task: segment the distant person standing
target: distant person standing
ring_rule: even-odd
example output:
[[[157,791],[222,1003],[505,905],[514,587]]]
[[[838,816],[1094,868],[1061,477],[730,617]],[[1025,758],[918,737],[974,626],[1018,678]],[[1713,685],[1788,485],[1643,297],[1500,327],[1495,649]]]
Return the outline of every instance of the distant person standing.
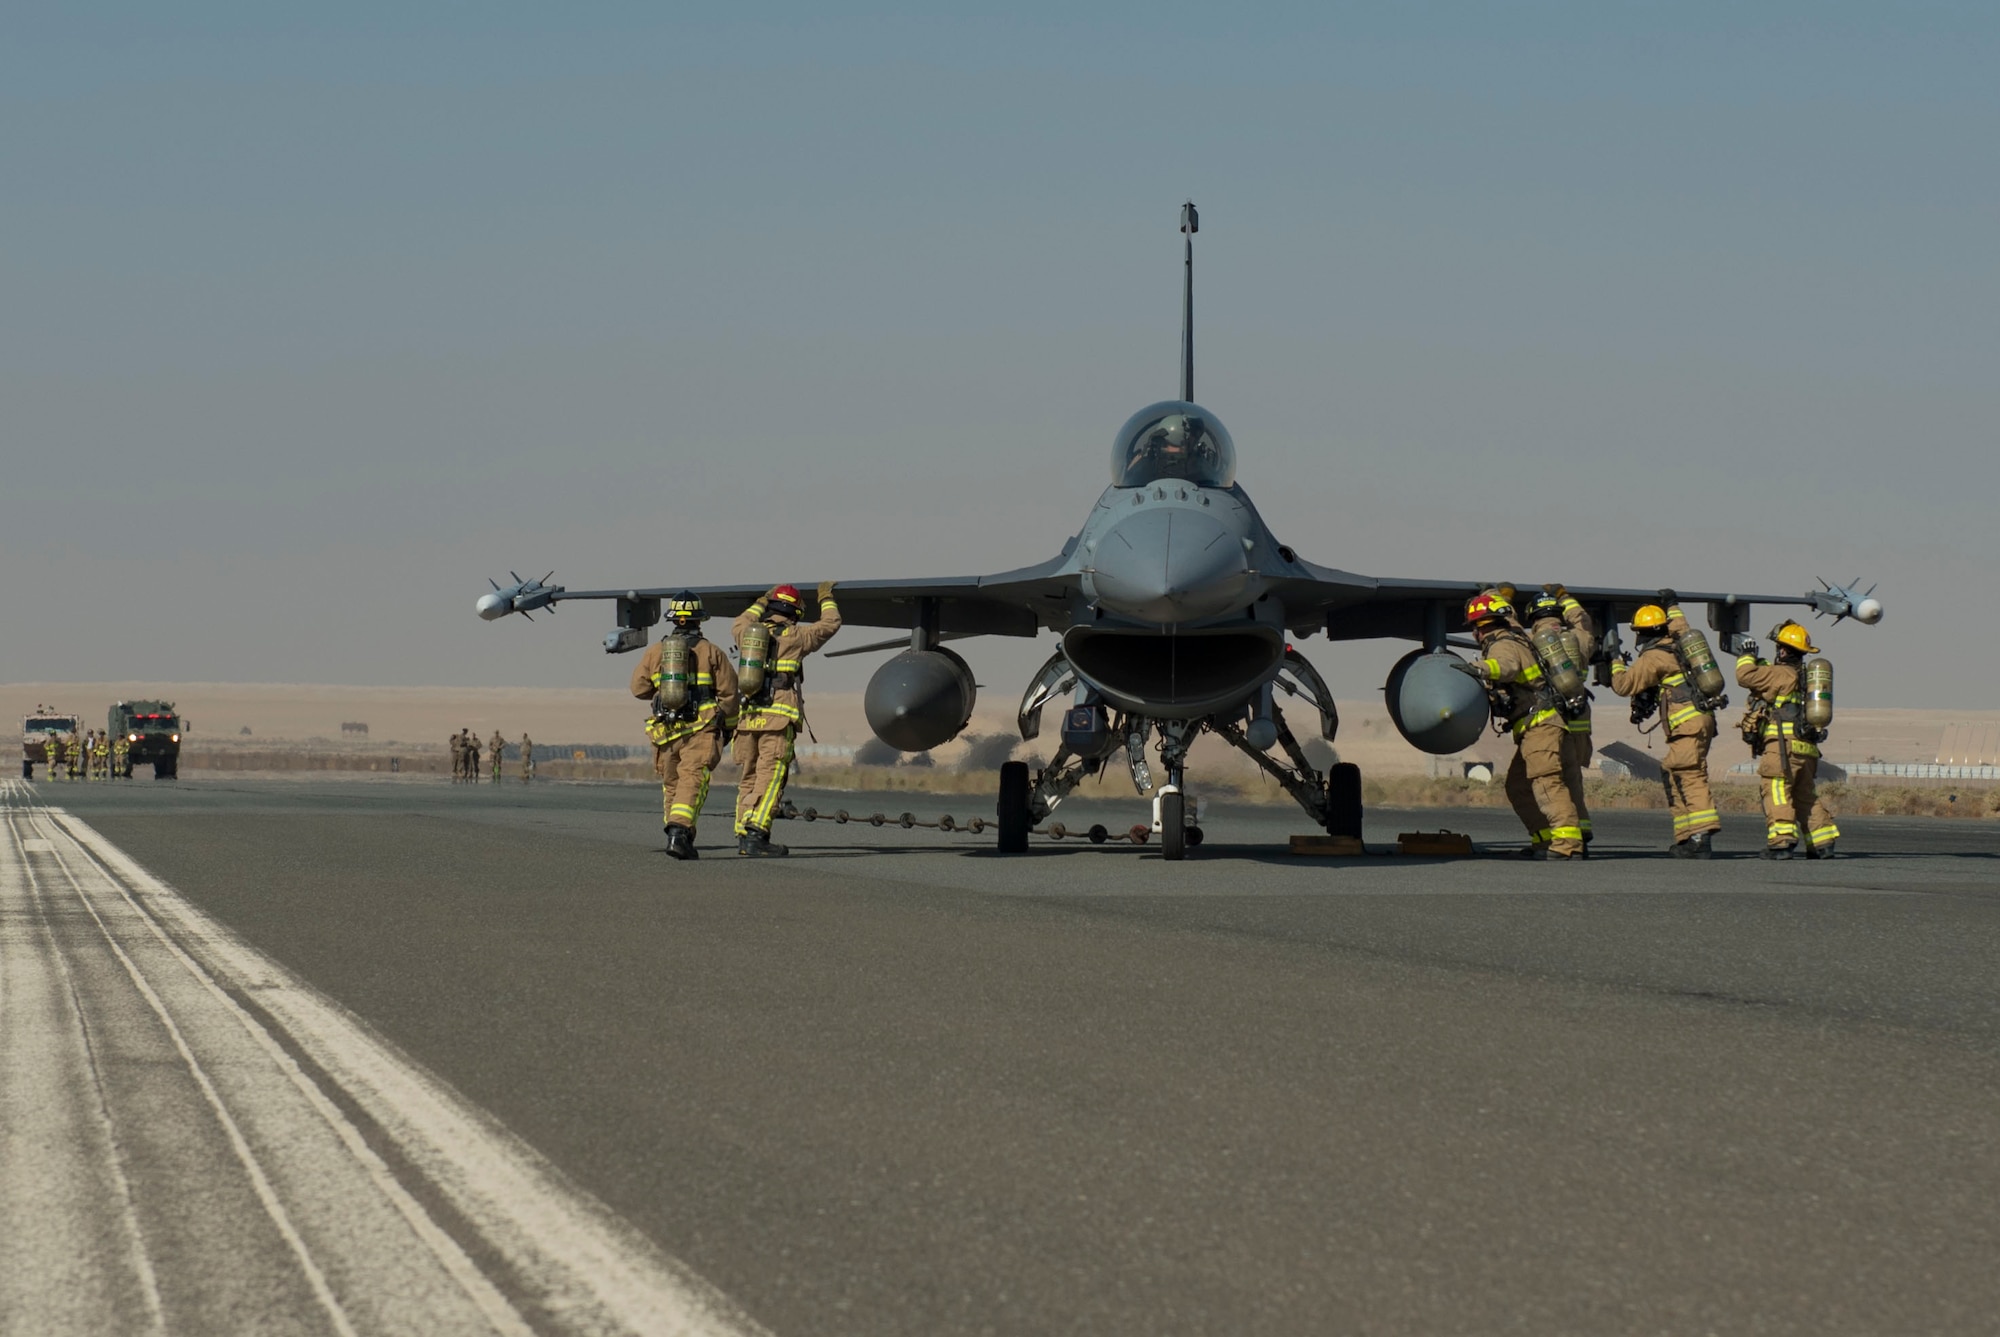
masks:
[[[110,745],[108,731],[97,736],[92,756],[92,766],[96,779],[107,782],[110,777]]]
[[[534,777],[533,743],[525,731],[521,739],[520,750],[521,776],[523,783],[531,782]]]
[[[96,734],[94,729],[86,731],[80,747],[83,763],[83,778],[87,781],[94,779]]]
[[[505,742],[504,737],[497,728],[489,743],[491,779],[496,784],[502,780]]]
[[[78,779],[82,769],[82,738],[73,730],[67,741],[66,754],[67,778],[73,781]]]
[[[465,732],[462,728],[458,733],[451,736],[448,741],[448,747],[451,755],[452,777],[454,783],[460,782],[464,779],[465,756]]]
[[[467,778],[470,783],[480,783],[481,742],[477,735],[468,729],[466,735],[467,763]]]

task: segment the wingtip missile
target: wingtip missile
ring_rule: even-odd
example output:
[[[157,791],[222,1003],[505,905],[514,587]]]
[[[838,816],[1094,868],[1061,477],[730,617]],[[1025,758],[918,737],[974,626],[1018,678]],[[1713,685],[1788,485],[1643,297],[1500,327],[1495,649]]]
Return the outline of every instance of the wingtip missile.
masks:
[[[542,579],[523,579],[513,572],[514,584],[502,587],[488,578],[494,589],[476,600],[475,610],[481,619],[491,621],[516,613],[525,615],[544,608],[553,609],[554,602],[564,593],[564,587],[546,583],[553,574],[553,569]]]
[[[1837,622],[1851,618],[1866,625],[1875,625],[1881,621],[1884,611],[1883,603],[1874,596],[1875,586],[1871,584],[1866,591],[1858,589],[1859,577],[1845,585],[1829,584],[1821,579],[1821,589],[1807,592],[1817,615],[1832,616]]]

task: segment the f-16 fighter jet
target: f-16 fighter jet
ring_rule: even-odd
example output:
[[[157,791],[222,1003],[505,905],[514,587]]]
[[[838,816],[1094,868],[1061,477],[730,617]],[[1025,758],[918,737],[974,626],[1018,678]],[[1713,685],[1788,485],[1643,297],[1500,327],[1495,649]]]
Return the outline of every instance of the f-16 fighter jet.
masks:
[[[864,702],[871,727],[884,742],[909,753],[935,748],[958,736],[972,717],[976,681],[965,659],[943,643],[984,636],[1059,635],[1059,647],[1028,685],[1017,714],[1022,738],[1037,738],[1047,706],[1063,700],[1060,741],[1048,763],[1033,773],[1020,761],[1000,768],[998,830],[1003,851],[1025,851],[1029,829],[1122,752],[1141,793],[1153,787],[1147,747],[1155,742],[1164,782],[1155,794],[1164,857],[1179,860],[1188,846],[1183,782],[1190,745],[1208,731],[1246,753],[1332,835],[1361,835],[1361,783],[1352,764],[1316,770],[1286,715],[1284,703],[1301,705],[1308,727],[1330,742],[1339,728],[1333,695],[1296,645],[1320,633],[1333,640],[1395,638],[1414,642],[1384,686],[1389,716],[1410,744],[1438,756],[1460,752],[1476,740],[1490,715],[1485,691],[1454,653],[1466,599],[1495,582],[1378,577],[1314,564],[1272,533],[1237,480],[1237,446],[1217,415],[1193,400],[1193,239],[1199,220],[1191,202],[1182,207],[1185,269],[1180,397],[1142,407],[1118,430],[1110,452],[1110,484],[1059,554],[1036,565],[980,577],[838,581],[838,605],[846,625],[897,628],[905,635],[835,654],[900,650],[873,675]],[[604,642],[609,653],[640,649],[677,584],[581,591],[519,577],[478,599],[477,612],[488,621],[581,598],[614,602],[618,627]],[[1748,631],[1751,605],[1802,605],[1838,619],[1879,622],[1882,604],[1854,583],[1797,595],[1683,593],[1681,607],[1707,606],[1709,625],[1727,639]],[[1615,647],[1615,625],[1655,598],[1652,591],[1569,586]],[[709,611],[732,617],[770,588],[767,572],[755,583],[694,589]],[[809,590],[821,576],[794,581]]]

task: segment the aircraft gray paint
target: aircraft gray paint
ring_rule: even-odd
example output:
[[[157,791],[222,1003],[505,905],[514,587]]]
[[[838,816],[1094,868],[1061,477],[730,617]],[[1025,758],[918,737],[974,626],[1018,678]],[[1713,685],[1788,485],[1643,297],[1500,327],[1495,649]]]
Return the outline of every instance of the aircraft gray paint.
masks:
[[[1412,745],[1441,756],[1474,742],[1490,713],[1481,686],[1457,668],[1448,629],[1461,624],[1463,601],[1494,581],[1379,578],[1311,564],[1273,534],[1236,480],[1236,446],[1218,417],[1193,401],[1193,204],[1182,207],[1185,260],[1181,397],[1141,408],[1120,430],[1112,447],[1112,482],[1061,554],[1038,565],[984,577],[838,582],[839,609],[848,624],[909,629],[903,637],[829,653],[870,653],[907,645],[872,677],[864,702],[871,726],[882,740],[907,752],[934,748],[961,733],[973,712],[975,680],[964,659],[941,643],[978,636],[1058,633],[1061,646],[1034,677],[1021,703],[1017,722],[1023,739],[1038,737],[1045,707],[1071,695],[1055,756],[1031,778],[1017,762],[1001,771],[1002,848],[1025,849],[1025,830],[1122,749],[1140,792],[1152,787],[1145,745],[1155,737],[1165,774],[1157,809],[1166,858],[1181,858],[1187,842],[1181,789],[1188,747],[1205,730],[1243,750],[1292,795],[1316,823],[1337,834],[1360,835],[1360,777],[1352,765],[1317,771],[1287,723],[1278,693],[1304,702],[1321,737],[1333,741],[1339,724],[1330,689],[1292,643],[1322,632],[1333,640],[1390,637],[1416,642],[1384,685],[1391,720]],[[583,591],[517,577],[477,600],[478,615],[491,620],[579,599],[615,600],[618,628],[604,642],[612,654],[642,647],[675,586]],[[1707,604],[1710,626],[1727,637],[1747,632],[1752,604],[1802,605],[1838,619],[1879,622],[1882,604],[1854,583],[1796,595],[1683,594],[1682,607]],[[1617,623],[1654,598],[1652,591],[1571,586],[1615,646]],[[694,587],[712,612],[733,617],[769,586]]]

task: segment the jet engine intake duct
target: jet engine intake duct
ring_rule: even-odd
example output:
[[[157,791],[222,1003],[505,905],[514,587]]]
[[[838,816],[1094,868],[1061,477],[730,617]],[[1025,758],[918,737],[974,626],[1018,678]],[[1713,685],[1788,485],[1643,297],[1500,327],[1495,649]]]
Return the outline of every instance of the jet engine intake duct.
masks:
[[[872,730],[880,740],[904,752],[924,752],[955,739],[971,719],[976,697],[975,677],[965,660],[950,649],[936,648],[928,650],[907,650],[886,661],[871,678],[864,697],[865,715]]]
[[[1404,656],[1392,669],[1384,687],[1386,709],[1399,733],[1412,745],[1432,755],[1448,755],[1465,750],[1480,738],[1491,713],[1481,684],[1457,666],[1461,661],[1447,652],[1417,649]]]
[[[1063,652],[1080,677],[1119,709],[1159,719],[1195,719],[1222,710],[1238,710],[1274,672],[1285,655],[1282,630],[1265,624],[1242,623],[1227,627],[1174,631],[1076,626],[1063,636]]]

